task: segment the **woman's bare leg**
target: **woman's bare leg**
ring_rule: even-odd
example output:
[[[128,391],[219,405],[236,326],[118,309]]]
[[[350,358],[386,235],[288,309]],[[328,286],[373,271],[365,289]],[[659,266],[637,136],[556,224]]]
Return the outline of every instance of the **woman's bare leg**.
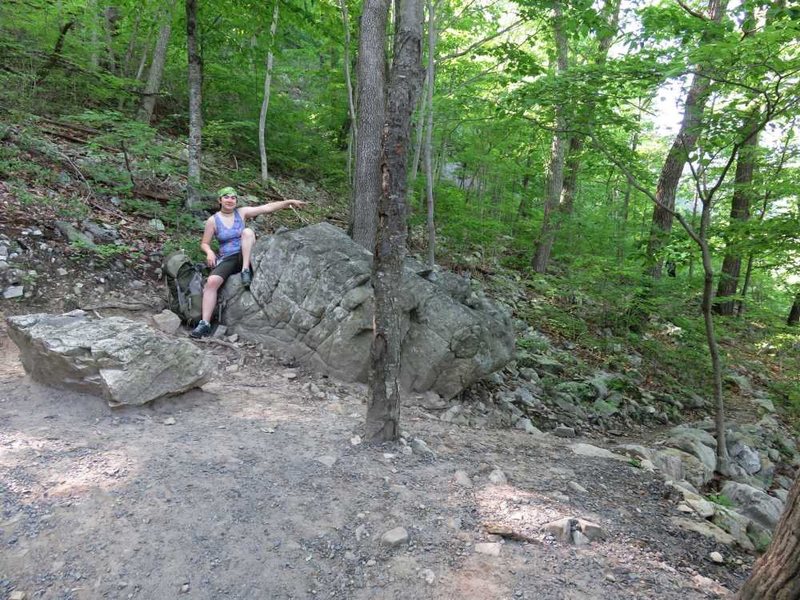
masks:
[[[250,260],[252,251],[255,241],[255,234],[253,230],[249,228],[245,228],[242,233],[241,241],[242,255],[242,270],[248,270],[250,267]]]
[[[218,275],[210,275],[203,290],[202,301],[202,319],[207,322],[210,322],[217,300],[218,291],[224,282],[224,279]]]

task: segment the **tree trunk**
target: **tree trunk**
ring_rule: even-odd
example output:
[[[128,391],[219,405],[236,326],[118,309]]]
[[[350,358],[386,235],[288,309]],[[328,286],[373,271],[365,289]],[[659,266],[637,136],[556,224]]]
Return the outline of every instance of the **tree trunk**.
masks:
[[[188,170],[188,175],[186,207],[192,209],[200,203],[201,150],[202,130],[202,104],[201,99],[202,77],[202,63],[198,49],[196,33],[197,29],[197,0],[186,0],[187,42],[188,74],[189,104]]]
[[[800,322],[800,292],[799,290],[795,297],[787,319],[787,325],[792,326],[797,326]]]
[[[97,8],[97,0],[89,0],[87,6],[90,37],[90,56],[89,58],[90,70],[95,71],[99,68],[99,39],[98,26],[99,16]]]
[[[342,17],[344,33],[344,55],[343,60],[345,80],[348,96],[348,112],[350,123],[350,129],[348,137],[347,158],[348,180],[352,190],[354,184],[352,162],[352,155],[358,136],[356,116],[356,109],[354,97],[351,70],[351,41],[349,19],[349,15],[347,7],[347,0],[340,0],[340,5]]]
[[[423,151],[423,145],[425,137],[426,120],[425,117],[427,109],[427,100],[428,94],[421,95],[416,130],[416,140],[413,158],[412,160],[409,181],[412,186],[416,180]],[[427,68],[425,78],[423,85],[423,89],[427,90],[429,84]]]
[[[165,16],[165,23],[160,29],[158,38],[155,46],[154,53],[143,95],[142,103],[137,118],[140,121],[148,124],[152,121],[152,116],[162,80],[171,30],[171,13],[167,12]]]
[[[141,20],[141,11],[137,10],[131,34],[128,43],[120,68],[120,74],[123,76],[128,76],[130,65],[137,42],[138,32]]]
[[[59,30],[59,34],[52,53],[46,64],[41,68],[37,76],[36,81],[37,84],[42,82],[46,78],[50,71],[56,64],[60,57],[67,34],[74,25],[75,21],[68,21]]]
[[[795,600],[800,597],[800,524],[800,476],[795,481],[788,497],[785,510],[777,526],[771,543],[766,552],[756,561],[751,575],[736,596],[737,600]]]
[[[352,208],[351,234],[354,241],[370,251],[374,251],[378,213],[378,204],[382,194],[381,147],[385,117],[385,50],[389,0],[365,0],[361,18],[357,67],[358,88],[355,181]]]
[[[116,22],[119,17],[118,9],[114,7],[106,7],[104,11],[104,33],[106,49],[106,56],[108,71],[113,74],[117,69],[117,63],[113,45],[113,40],[116,27]]]
[[[427,77],[428,82],[427,95],[427,103],[428,107],[424,154],[425,153],[427,217],[428,267],[433,268],[435,264],[435,244],[436,240],[435,227],[435,211],[433,191],[433,182],[434,178],[432,160],[433,98],[435,79],[435,66],[436,28],[434,6],[432,0],[427,0],[429,18],[428,31],[428,54]]]
[[[746,222],[750,216],[751,189],[758,146],[758,135],[755,134],[746,139],[738,155],[735,173],[735,185],[732,200],[730,219],[730,227],[734,228],[736,224]],[[730,244],[733,240],[732,235],[726,247],[727,251],[724,258],[717,290],[717,298],[723,298],[715,302],[714,311],[718,314],[725,316],[733,316],[735,312],[736,302],[730,297],[736,295],[742,260],[741,253],[730,248]]]
[[[710,80],[703,65],[699,65],[697,69],[698,73],[693,76],[684,107],[684,113],[680,128],[666,157],[656,188],[657,203],[653,210],[650,235],[646,252],[649,266],[648,271],[653,278],[661,278],[662,261],[658,254],[667,241],[671,232],[676,193],[681,176],[689,155],[695,150],[701,127],[705,105],[711,92]],[[709,0],[708,6],[709,20],[718,23],[721,19],[728,0]],[[709,41],[710,34],[704,34],[702,40],[704,44]]]
[[[266,118],[269,104],[274,55],[273,50],[279,14],[279,5],[278,0],[275,1],[270,31],[269,49],[266,60],[266,71],[264,83],[263,96],[259,119],[259,149],[261,169],[261,180],[262,186],[266,189],[268,186],[268,165],[266,147]]]
[[[554,214],[558,206],[563,188],[565,151],[566,142],[565,135],[566,122],[565,117],[565,107],[562,103],[555,106],[555,117],[554,130],[546,176],[544,215],[532,262],[532,269],[538,273],[545,273],[548,265],[555,236],[556,226],[554,222]],[[568,66],[568,50],[566,33],[564,27],[562,10],[560,2],[555,1],[553,11],[553,26],[556,48],[556,71],[559,76],[566,74]]]
[[[401,337],[400,322],[401,309],[398,305],[400,300],[403,263],[406,250],[406,211],[407,164],[412,112],[416,103],[421,73],[422,7],[420,0],[400,0],[397,9],[398,16],[386,114],[387,119],[381,154],[382,184],[372,277],[375,302],[375,328],[370,361],[370,398],[367,411],[366,434],[368,439],[377,442],[396,439],[399,434],[399,415],[400,405],[399,386]]]

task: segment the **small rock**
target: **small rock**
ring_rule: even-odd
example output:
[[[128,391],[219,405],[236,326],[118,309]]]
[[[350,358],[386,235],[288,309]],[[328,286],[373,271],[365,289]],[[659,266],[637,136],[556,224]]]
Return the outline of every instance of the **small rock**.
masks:
[[[24,295],[24,286],[9,286],[4,290],[3,295],[4,299],[13,299],[21,297]]]
[[[583,494],[587,494],[588,490],[575,481],[571,481],[568,483],[568,487],[572,490],[578,493]]]
[[[489,482],[499,485],[503,485],[507,484],[507,478],[505,474],[502,470],[498,469],[494,469],[489,475]]]
[[[357,435],[356,435],[350,438],[350,444],[353,446],[357,446],[361,444],[362,443],[362,439]]]
[[[468,488],[472,488],[473,484],[471,479],[465,471],[461,470],[457,470],[454,475],[454,483],[460,487]]]
[[[189,583],[184,583],[181,587],[181,593],[187,593],[190,591],[190,587]]]
[[[401,451],[403,455],[412,455],[413,453],[413,451],[411,447],[409,446],[403,446],[402,450]]]
[[[69,273],[67,269],[63,268],[58,268],[56,271],[57,275],[62,277],[67,275]]]
[[[384,533],[381,537],[381,541],[385,546],[394,547],[406,543],[409,538],[408,532],[402,527],[397,527]]]
[[[555,429],[552,434],[558,437],[568,438],[572,438],[576,437],[576,433],[574,428],[562,425],[558,425]]]
[[[9,597],[9,600],[27,600],[28,598],[27,592],[18,590],[12,591]]]
[[[232,364],[225,367],[225,372],[228,373],[234,373],[239,372],[240,368],[238,364]]]
[[[228,342],[232,343],[236,343],[239,339],[239,335],[235,333],[226,338]]]
[[[295,371],[287,371],[284,373],[284,377],[288,380],[293,380],[297,379],[298,375]]]
[[[419,438],[414,438],[411,442],[411,447],[413,452],[420,455],[424,455],[431,456],[435,454],[428,446],[425,441]]]
[[[377,563],[378,562],[374,559],[370,559],[366,562],[366,566],[369,567],[375,566]]]
[[[181,326],[181,318],[170,310],[165,310],[160,313],[153,315],[151,318],[156,328],[161,331],[170,335],[175,334]]]
[[[218,324],[215,329],[212,335],[212,338],[217,339],[223,339],[225,336],[228,328],[224,325]]]
[[[714,551],[709,554],[709,558],[715,563],[719,564],[723,564],[725,562],[723,557],[720,552]]]
[[[435,580],[435,573],[430,569],[423,569],[420,573],[420,577],[425,580],[427,584],[432,585]]]
[[[501,543],[477,543],[474,548],[477,553],[495,557],[497,557],[500,555],[501,547]]]
[[[171,426],[176,424],[176,422],[175,418],[170,416],[165,419],[164,418],[163,424],[167,426]]]

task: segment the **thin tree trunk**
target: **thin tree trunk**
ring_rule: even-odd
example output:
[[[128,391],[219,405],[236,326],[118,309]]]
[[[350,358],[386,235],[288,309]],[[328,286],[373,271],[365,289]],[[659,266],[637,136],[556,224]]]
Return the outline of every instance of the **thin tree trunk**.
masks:
[[[772,541],[766,552],[756,561],[750,578],[746,581],[736,597],[737,600],[795,600],[800,597],[800,524],[800,478],[798,476],[789,494],[784,512],[775,530]]]
[[[264,83],[263,96],[259,119],[259,149],[261,169],[261,180],[262,186],[266,189],[268,186],[268,165],[266,147],[266,118],[269,104],[274,55],[273,50],[279,14],[279,5],[278,0],[275,1],[270,31],[269,49],[267,54],[266,63],[266,71]]]
[[[108,70],[111,74],[116,73],[116,58],[113,46],[113,42],[115,22],[118,17],[117,9],[114,7],[106,7],[104,11],[104,33],[106,49],[106,53],[108,64]]]
[[[653,211],[650,235],[647,248],[648,268],[649,274],[656,279],[661,277],[662,261],[658,254],[669,238],[672,226],[676,192],[684,167],[689,156],[695,149],[701,128],[705,105],[711,92],[710,80],[703,65],[699,65],[697,69],[698,73],[693,76],[684,107],[684,113],[680,128],[668,153],[657,184],[656,195],[658,202]],[[727,0],[709,0],[708,7],[709,20],[718,23],[721,19],[727,4]],[[711,34],[703,34],[703,43],[707,43]]]
[[[429,268],[433,268],[435,264],[435,247],[436,243],[435,224],[435,212],[433,188],[432,146],[433,116],[433,99],[435,80],[435,64],[436,30],[435,9],[432,0],[427,0],[429,20],[428,29],[428,54],[427,77],[428,81],[427,96],[427,105],[428,105],[425,146],[426,192],[427,202],[428,264]]]
[[[69,21],[60,27],[58,37],[52,53],[46,64],[41,68],[36,79],[37,84],[42,82],[59,60],[67,34],[74,25],[75,21]]]
[[[200,203],[201,166],[202,116],[202,98],[201,94],[202,82],[202,63],[197,44],[197,0],[186,0],[187,42],[189,109],[188,166],[188,174],[186,208],[192,209]]]
[[[350,229],[353,240],[370,251],[374,250],[377,227],[378,203],[382,193],[381,177],[381,144],[385,118],[385,60],[386,30],[390,0],[365,0],[361,18],[357,67],[358,90],[355,183],[353,192],[352,217]]]
[[[349,16],[347,5],[347,0],[340,0],[340,4],[344,33],[344,55],[343,60],[345,80],[348,96],[348,111],[350,123],[350,131],[348,137],[347,159],[348,181],[352,190],[354,185],[353,158],[353,152],[356,145],[358,136],[356,110],[351,73],[351,42]]]
[[[87,7],[89,14],[88,18],[90,31],[90,56],[89,61],[91,71],[96,71],[99,67],[99,44],[98,23],[99,17],[97,9],[97,0],[89,0]]]
[[[543,219],[532,261],[532,269],[538,273],[545,273],[548,265],[555,237],[555,231],[554,214],[558,207],[563,187],[565,154],[566,141],[564,132],[566,127],[565,108],[564,104],[556,104],[555,109],[555,119],[554,130],[546,176],[545,201]],[[556,48],[556,73],[560,76],[566,73],[568,66],[568,50],[566,33],[564,27],[561,3],[557,0],[554,4],[553,13],[553,26]]]
[[[800,292],[799,290],[795,297],[787,319],[787,325],[792,326],[797,326],[800,322]]]
[[[133,27],[123,59],[120,68],[120,74],[123,76],[127,76],[129,71],[130,65],[136,45],[141,18],[141,12],[137,10]]]
[[[381,154],[382,188],[372,276],[375,302],[375,331],[370,358],[370,398],[367,411],[366,432],[368,439],[377,442],[396,439],[399,434],[400,393],[399,386],[401,344],[400,316],[402,311],[398,304],[401,291],[402,271],[407,239],[406,212],[407,161],[412,112],[416,103],[421,74],[422,6],[420,0],[400,0],[398,7],[398,27],[395,34],[394,55],[388,94],[386,131],[384,135]]]
[[[428,94],[426,93],[421,95],[417,121],[415,130],[416,136],[415,148],[411,166],[409,181],[412,186],[417,177],[423,150],[423,145],[425,137],[427,102]],[[427,90],[429,83],[429,74],[427,68],[423,85],[423,89]]]
[[[152,116],[154,111],[156,100],[159,93],[165,65],[168,46],[171,33],[171,12],[165,14],[165,22],[160,29],[159,34],[154,51],[153,57],[143,95],[142,103],[137,118],[141,122],[149,124],[152,120]]]

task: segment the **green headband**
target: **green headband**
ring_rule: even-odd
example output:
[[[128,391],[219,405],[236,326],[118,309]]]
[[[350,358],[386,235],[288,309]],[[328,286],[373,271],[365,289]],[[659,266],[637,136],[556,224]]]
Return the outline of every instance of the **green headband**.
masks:
[[[221,189],[217,192],[218,199],[219,198],[221,198],[226,195],[238,196],[237,191],[232,187],[225,187]]]

